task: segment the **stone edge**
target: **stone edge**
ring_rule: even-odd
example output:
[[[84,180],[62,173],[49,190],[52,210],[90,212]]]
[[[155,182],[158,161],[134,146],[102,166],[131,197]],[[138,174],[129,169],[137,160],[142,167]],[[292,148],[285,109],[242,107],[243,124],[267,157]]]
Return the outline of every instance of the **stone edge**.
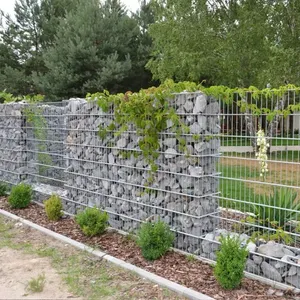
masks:
[[[140,268],[133,265],[124,261],[109,255],[104,252],[89,247],[84,244],[52,231],[15,215],[1,209],[0,210],[0,214],[4,216],[20,222],[45,234],[63,242],[71,245],[77,248],[88,252],[96,256],[106,260],[120,267],[134,272],[143,278],[145,278],[159,285],[167,288],[177,293],[178,294],[193,300],[213,300],[215,299],[206,295],[193,290],[183,286]]]

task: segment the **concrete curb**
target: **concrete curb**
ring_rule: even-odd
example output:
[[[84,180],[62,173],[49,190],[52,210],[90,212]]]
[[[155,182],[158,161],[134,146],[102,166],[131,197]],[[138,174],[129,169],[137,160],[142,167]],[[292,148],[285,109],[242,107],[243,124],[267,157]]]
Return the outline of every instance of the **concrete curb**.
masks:
[[[131,264],[119,259],[109,255],[102,251],[96,250],[81,243],[45,228],[1,209],[0,210],[0,214],[4,216],[20,222],[45,234],[63,242],[71,245],[77,248],[88,252],[96,256],[106,260],[123,268],[132,271],[136,273],[140,276],[153,282],[159,285],[167,288],[177,293],[178,294],[193,300],[215,300],[208,296],[188,288],[166,279],[157,275],[144,270]]]

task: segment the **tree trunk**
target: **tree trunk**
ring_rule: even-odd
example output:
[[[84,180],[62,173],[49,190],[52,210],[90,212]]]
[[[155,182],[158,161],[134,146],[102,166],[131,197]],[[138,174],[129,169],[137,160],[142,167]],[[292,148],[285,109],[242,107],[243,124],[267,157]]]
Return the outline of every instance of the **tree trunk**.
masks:
[[[268,126],[267,128],[266,137],[267,141],[271,146],[272,138],[272,137],[276,136],[278,125],[282,116],[283,115],[277,114],[276,114],[272,121],[270,121]],[[284,109],[287,97],[286,93],[285,95],[283,95],[281,99],[279,98],[277,98],[277,100],[276,104],[274,108],[274,111],[280,111]],[[268,148],[268,152],[269,154],[270,147]]]
[[[254,118],[250,111],[249,110],[246,99],[242,99],[242,101],[246,103],[245,119],[247,132],[250,138],[252,147],[253,147],[253,150],[255,153],[257,145],[256,144],[256,136],[254,122]]]

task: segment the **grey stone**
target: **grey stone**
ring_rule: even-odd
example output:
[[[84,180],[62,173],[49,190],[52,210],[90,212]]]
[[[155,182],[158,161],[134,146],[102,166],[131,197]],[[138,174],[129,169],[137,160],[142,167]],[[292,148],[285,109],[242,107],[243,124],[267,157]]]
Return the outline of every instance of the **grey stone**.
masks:
[[[177,139],[175,138],[165,138],[167,139],[163,140],[163,144],[168,147],[170,148],[174,148],[175,147],[177,143]]]
[[[266,262],[264,262],[266,261],[262,262],[261,267],[263,273],[266,278],[271,279],[275,281],[281,282],[282,280],[282,278],[279,272],[272,266]]]
[[[201,142],[196,144],[195,143],[194,147],[196,151],[197,152],[199,153],[207,149],[207,144],[205,142]]]
[[[182,188],[186,189],[193,186],[193,179],[192,177],[182,176],[179,179],[179,183]]]
[[[191,217],[183,216],[182,216],[178,218],[180,219],[180,220],[183,226],[183,227],[187,228],[191,228],[193,224],[192,219]]]
[[[165,152],[165,158],[170,159],[176,157],[178,154],[176,150],[172,148],[168,148]]]
[[[195,117],[193,116],[187,116],[186,119],[186,124],[189,125],[195,122]]]
[[[193,111],[194,114],[196,114],[204,112],[207,102],[207,98],[206,95],[203,94],[196,97],[195,105]]]
[[[190,132],[192,134],[199,134],[201,133],[203,129],[202,128],[200,125],[201,124],[195,123],[193,123],[193,124],[189,126]]]
[[[218,113],[219,111],[219,106],[218,102],[214,102],[210,103],[206,106],[205,113],[209,115],[213,115]]]
[[[285,277],[285,282],[294,286],[297,288],[300,288],[300,275],[292,275],[294,276],[289,276]]]
[[[174,211],[177,211],[182,212],[183,210],[183,203],[181,201],[177,201],[175,202],[171,202],[167,204],[167,209]]]
[[[291,266],[288,272],[288,276],[293,276],[297,274],[298,270],[299,269],[295,266]]]
[[[257,263],[255,264],[260,265],[262,263],[263,259],[261,256],[253,255],[252,260],[253,258],[254,263]]]
[[[117,143],[117,147],[120,148],[125,148],[127,144],[127,140],[124,138],[122,138],[118,140]]]
[[[286,255],[284,251],[284,246],[281,244],[276,243],[272,241],[271,241],[266,244],[260,245],[257,250],[257,252],[264,255],[273,257],[277,258],[281,258],[285,255]]]
[[[289,249],[284,247],[283,250],[283,251],[285,254],[286,255],[291,256],[295,256],[294,252]]]
[[[174,124],[173,123],[169,118],[167,121],[167,129],[171,128]]]
[[[210,259],[214,261],[218,260],[217,259],[217,257],[215,253],[213,252],[211,252],[208,257]]]
[[[102,182],[104,189],[108,190],[110,187],[110,182],[109,181],[105,181],[103,180]]]
[[[109,164],[114,164],[115,162],[115,158],[111,152],[108,156],[108,160]]]
[[[186,159],[182,159],[178,161],[176,165],[181,169],[185,169],[187,168],[189,164],[187,160]]]
[[[197,121],[200,127],[200,132],[204,132],[206,130],[207,126],[207,117],[205,116],[198,116],[197,119]]]
[[[196,216],[200,216],[204,214],[204,210],[202,206],[200,205],[198,201],[195,200],[190,202],[188,207],[189,207],[188,211],[189,213],[194,215]]]
[[[256,244],[251,241],[250,240],[247,244],[246,249],[251,252],[255,252],[256,250]]]
[[[258,275],[262,274],[261,273],[260,267],[252,260],[251,259],[247,259],[246,264],[246,268],[245,268],[247,272]]]
[[[189,166],[188,169],[190,175],[195,176],[199,176],[203,174],[203,168],[201,167],[197,167]]]
[[[193,104],[191,101],[186,101],[185,105],[184,103],[184,108],[186,111],[187,112],[192,112],[193,110],[194,105]]]

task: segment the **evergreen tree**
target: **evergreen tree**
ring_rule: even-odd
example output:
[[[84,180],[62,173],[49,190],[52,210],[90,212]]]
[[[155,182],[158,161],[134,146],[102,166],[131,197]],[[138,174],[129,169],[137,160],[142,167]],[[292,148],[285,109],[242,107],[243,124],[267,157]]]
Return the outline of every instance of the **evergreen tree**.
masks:
[[[127,85],[127,89],[133,91],[138,91],[142,88],[146,88],[153,85],[157,85],[159,83],[157,81],[153,81],[151,72],[145,67],[151,56],[152,43],[152,39],[150,36],[148,31],[150,24],[154,23],[154,14],[150,3],[145,0],[142,0],[140,7],[133,15],[134,20],[136,20],[139,28],[139,32],[137,36],[132,45],[131,53],[132,69],[128,77],[124,82],[124,89]]]
[[[7,15],[1,12],[2,20],[0,30],[1,49],[4,49],[0,53],[0,76],[1,80],[0,89],[6,89],[14,94],[35,93],[39,92],[38,88],[34,85],[33,75],[38,76],[45,74],[46,70],[42,55],[44,51],[53,40],[58,26],[58,20],[64,17],[67,11],[75,6],[78,0],[67,0],[63,1],[55,0],[17,0],[14,9],[15,16],[14,20]]]
[[[53,97],[64,98],[75,96],[85,96],[87,92],[93,92],[105,89],[116,92],[124,89],[122,83],[131,69],[131,60],[130,58],[131,48],[138,34],[138,28],[137,23],[126,14],[126,9],[116,0],[107,0],[103,5],[96,0],[85,1],[81,0],[76,9],[68,13],[65,19],[61,21],[57,34],[54,45],[46,51],[44,57],[46,66],[48,69],[47,73],[41,78],[36,78],[36,81],[45,93]]]

